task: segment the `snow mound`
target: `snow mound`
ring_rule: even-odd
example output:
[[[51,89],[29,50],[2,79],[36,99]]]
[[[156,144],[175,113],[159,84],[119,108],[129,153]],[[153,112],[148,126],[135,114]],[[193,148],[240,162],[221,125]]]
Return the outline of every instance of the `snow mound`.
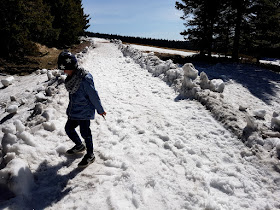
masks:
[[[10,105],[7,109],[6,111],[11,114],[16,113],[18,110],[18,106],[16,105]]]
[[[14,80],[14,77],[12,76],[9,77],[2,80],[1,79],[1,83],[2,83],[4,87],[8,87],[8,86],[13,84]]]
[[[9,190],[13,192],[16,195],[20,195],[27,196],[35,185],[33,175],[26,162],[21,159],[17,158],[16,158],[12,160],[11,160],[4,169],[0,170],[0,178],[1,176],[0,183],[7,186],[8,186]]]
[[[225,84],[222,79],[213,79],[212,81],[211,79],[211,84],[210,89],[216,92],[222,93],[224,91],[225,85]]]
[[[43,125],[44,129],[48,131],[52,131],[51,132],[55,130],[56,130],[56,126],[54,122],[44,122]]]
[[[34,137],[29,133],[26,131],[21,132],[17,133],[17,137],[20,139],[22,139],[25,143],[26,144],[30,146],[31,146],[35,147],[36,145],[35,140],[34,142]]]
[[[260,118],[264,119],[264,118],[266,114],[266,110],[260,109],[256,110],[254,110],[253,113],[255,116]]]
[[[15,119],[14,124],[16,127],[17,132],[23,132],[25,130],[25,126],[23,124],[20,120],[16,120]]]
[[[192,66],[194,65],[190,63],[186,63],[183,67],[184,75],[189,78],[193,80],[195,80],[198,76],[198,70],[196,70],[194,66]]]
[[[36,98],[38,102],[42,102],[46,100],[47,100],[47,98],[44,94],[43,92],[39,92],[39,93],[35,95]]]
[[[3,127],[2,128],[2,132],[5,134],[11,133],[12,134],[16,134],[16,128],[13,124],[9,123],[11,124],[8,124]]]
[[[271,125],[274,130],[279,131],[280,131],[280,116],[276,116],[278,117],[273,117],[271,120]]]

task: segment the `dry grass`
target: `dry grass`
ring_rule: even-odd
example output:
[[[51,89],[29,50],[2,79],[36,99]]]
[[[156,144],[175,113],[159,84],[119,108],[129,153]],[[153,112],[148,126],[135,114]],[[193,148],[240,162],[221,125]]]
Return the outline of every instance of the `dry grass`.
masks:
[[[38,53],[34,56],[27,56],[20,60],[17,59],[13,60],[5,60],[0,58],[0,73],[9,74],[15,74],[24,75],[29,74],[37,70],[38,69],[53,69],[57,68],[57,59],[59,54],[62,50],[63,49],[52,48],[48,48],[47,46],[36,43],[37,49],[38,49]],[[85,41],[87,42],[82,42],[81,44],[75,45],[71,48],[67,49],[70,51],[74,54],[75,54],[83,50],[86,46],[90,46],[91,42]]]

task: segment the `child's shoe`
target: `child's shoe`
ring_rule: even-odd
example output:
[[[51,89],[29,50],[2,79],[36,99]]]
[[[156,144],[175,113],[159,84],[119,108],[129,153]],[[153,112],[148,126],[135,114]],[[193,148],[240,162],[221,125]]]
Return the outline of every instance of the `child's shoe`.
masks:
[[[82,161],[78,164],[78,167],[87,167],[87,166],[95,161],[95,157],[94,154],[87,154],[83,157]]]
[[[72,148],[66,151],[66,154],[70,155],[79,153],[83,152],[86,148],[85,147],[82,143],[81,145],[76,145]]]

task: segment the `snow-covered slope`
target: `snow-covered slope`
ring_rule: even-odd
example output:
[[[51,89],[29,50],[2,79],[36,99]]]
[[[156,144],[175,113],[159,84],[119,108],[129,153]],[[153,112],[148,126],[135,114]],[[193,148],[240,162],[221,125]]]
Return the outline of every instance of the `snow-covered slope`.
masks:
[[[139,50],[143,51],[152,52],[156,52],[170,54],[174,54],[184,56],[191,56],[196,54],[198,53],[192,52],[186,52],[182,50],[173,50],[167,49],[156,47],[146,46],[131,44],[132,47]]]
[[[81,60],[82,66],[91,72],[107,115],[106,121],[98,115],[91,125],[94,140],[94,145],[97,158],[95,162],[84,170],[78,169],[77,165],[82,156],[67,157],[63,153],[74,144],[67,138],[63,128],[66,121],[65,111],[68,101],[68,95],[63,84],[49,82],[47,74],[32,75],[25,77],[16,77],[14,84],[0,90],[2,108],[0,113],[1,125],[2,152],[5,157],[0,172],[1,178],[0,193],[2,202],[0,204],[0,209],[148,209],[280,209],[279,169],[277,165],[272,166],[270,158],[258,157],[238,139],[213,118],[211,113],[195,100],[176,100],[178,93],[159,78],[151,75],[147,70],[125,57],[115,45],[104,40],[95,39],[95,48],[91,48]],[[18,105],[17,114],[8,114],[4,109],[13,104]],[[55,89],[50,97],[43,94],[48,85]],[[10,95],[14,96],[15,101],[11,101]]]

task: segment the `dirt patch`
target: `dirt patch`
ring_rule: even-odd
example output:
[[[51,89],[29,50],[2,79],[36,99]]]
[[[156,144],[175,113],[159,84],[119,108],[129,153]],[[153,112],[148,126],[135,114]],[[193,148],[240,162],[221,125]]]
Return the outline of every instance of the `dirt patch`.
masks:
[[[27,56],[23,58],[19,59],[8,60],[6,59],[0,58],[0,74],[11,74],[26,75],[31,73],[39,69],[53,69],[57,68],[57,60],[59,53],[63,50],[61,49],[53,48],[49,48],[46,46],[40,44],[36,44],[37,48],[38,48],[38,52],[36,56]],[[90,46],[92,42],[88,41],[84,41],[77,45],[73,46],[74,47],[67,49],[74,54],[75,54],[82,51],[86,46]]]
[[[75,45],[75,46],[69,49],[70,52],[71,50],[71,53],[76,54],[82,51],[85,47],[89,47],[91,44],[91,42],[89,41],[85,41],[79,44],[80,45]]]

